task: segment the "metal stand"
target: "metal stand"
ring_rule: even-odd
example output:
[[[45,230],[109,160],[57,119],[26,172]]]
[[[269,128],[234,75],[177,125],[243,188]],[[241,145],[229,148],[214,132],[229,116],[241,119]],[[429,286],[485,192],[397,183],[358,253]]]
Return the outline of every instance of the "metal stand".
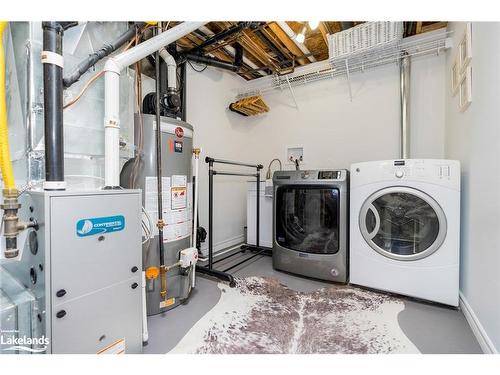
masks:
[[[236,286],[233,276],[227,272],[255,257],[259,255],[270,255],[270,250],[266,248],[261,248],[259,244],[260,228],[260,170],[264,167],[260,164],[256,165],[207,157],[205,160],[209,165],[209,215],[208,238],[208,266],[196,266],[197,272],[215,277],[221,280],[229,282],[230,287]],[[239,251],[215,261],[213,259],[213,180],[215,175],[254,177],[256,178],[257,189],[256,190],[257,195],[256,204],[256,246],[243,245]],[[240,262],[222,271],[213,268],[214,264],[230,258],[247,250],[249,250],[256,253]],[[214,170],[214,163],[242,166],[256,169],[256,173],[240,173]]]

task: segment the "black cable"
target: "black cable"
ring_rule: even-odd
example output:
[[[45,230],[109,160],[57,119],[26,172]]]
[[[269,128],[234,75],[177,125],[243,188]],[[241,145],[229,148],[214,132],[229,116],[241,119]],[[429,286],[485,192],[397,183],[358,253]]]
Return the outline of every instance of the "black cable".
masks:
[[[196,69],[191,62],[192,61],[187,60],[188,64],[190,65],[193,70],[199,73],[200,73],[206,70],[208,66],[208,64],[205,64],[204,68],[200,70]]]

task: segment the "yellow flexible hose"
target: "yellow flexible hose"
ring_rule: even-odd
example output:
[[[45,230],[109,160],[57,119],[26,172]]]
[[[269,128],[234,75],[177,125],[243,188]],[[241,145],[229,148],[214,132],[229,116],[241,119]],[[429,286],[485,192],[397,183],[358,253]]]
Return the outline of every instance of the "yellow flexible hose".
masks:
[[[8,136],[7,117],[6,98],[5,75],[5,58],[3,42],[3,33],[8,23],[4,21],[0,21],[0,166],[4,183],[4,189],[15,189],[15,184],[11,160],[10,157],[10,150]]]

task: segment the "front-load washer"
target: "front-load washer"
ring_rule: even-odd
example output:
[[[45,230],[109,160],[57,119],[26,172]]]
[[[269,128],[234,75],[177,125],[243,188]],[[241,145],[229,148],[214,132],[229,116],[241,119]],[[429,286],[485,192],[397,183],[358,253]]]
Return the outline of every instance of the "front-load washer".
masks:
[[[390,160],[359,163],[351,165],[350,216],[350,283],[458,307],[459,297],[459,242],[460,220],[460,163],[454,160],[408,159],[406,160]]]
[[[337,282],[346,283],[348,276],[348,170],[304,170],[302,171],[276,171],[273,176],[274,191],[273,200],[273,265],[275,269],[309,277]]]

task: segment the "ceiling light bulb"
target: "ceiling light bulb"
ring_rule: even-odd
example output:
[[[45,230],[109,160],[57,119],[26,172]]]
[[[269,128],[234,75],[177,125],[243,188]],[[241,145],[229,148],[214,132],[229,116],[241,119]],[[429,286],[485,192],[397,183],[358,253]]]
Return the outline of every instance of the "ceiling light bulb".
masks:
[[[300,34],[297,34],[296,38],[297,42],[302,43],[303,43],[305,39],[305,35],[302,33],[298,33]]]
[[[308,24],[311,30],[315,30],[319,25],[320,22],[318,21],[308,21]]]

